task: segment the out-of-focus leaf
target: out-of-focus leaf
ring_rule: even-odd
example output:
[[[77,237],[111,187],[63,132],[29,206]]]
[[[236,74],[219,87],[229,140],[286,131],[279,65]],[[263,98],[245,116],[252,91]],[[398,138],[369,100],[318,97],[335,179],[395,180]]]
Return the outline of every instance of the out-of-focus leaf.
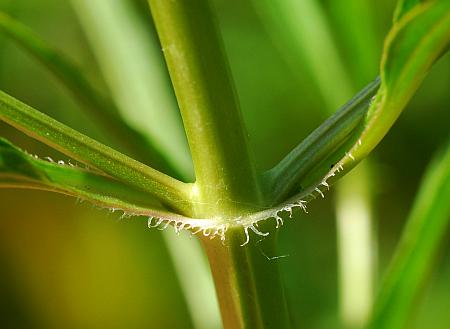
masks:
[[[450,142],[444,153],[439,155],[427,170],[400,242],[393,260],[387,273],[379,294],[372,319],[368,327],[374,329],[395,329],[406,328],[407,321],[411,315],[411,311],[417,296],[421,289],[428,273],[431,271],[438,248],[444,236],[450,220]]]
[[[76,160],[98,169],[120,180],[129,185],[146,192],[168,206],[178,210],[183,213],[188,212],[190,208],[187,198],[188,185],[163,174],[100,143],[72,129],[23,103],[0,91],[0,119],[38,140],[60,151]]]
[[[394,20],[395,22],[401,19],[403,15],[407,13],[409,11],[415,6],[421,3],[430,2],[434,0],[399,0],[397,6],[396,11],[394,16]]]
[[[315,181],[317,185],[326,182],[332,182],[346,173],[371,152],[386,134],[399,116],[433,65],[442,55],[448,47],[450,42],[450,2],[445,0],[422,3],[417,5],[393,26],[386,40],[381,68],[381,86],[371,103],[369,110],[362,122],[361,126],[357,128],[350,139],[351,143],[345,145],[333,153],[313,170],[309,174],[306,182],[299,182],[303,186],[310,184]],[[333,165],[331,171],[329,165]],[[323,175],[324,171],[329,173]]]
[[[329,2],[329,10],[330,20],[334,23],[329,32],[338,39],[337,44],[345,59],[344,62],[353,82],[354,87],[358,88],[374,77],[378,73],[380,52],[381,48],[381,41],[384,36],[380,32],[379,2],[354,0],[333,0]],[[334,84],[335,88],[339,84]],[[335,82],[331,79],[330,83]]]
[[[327,108],[327,113],[336,109],[347,99],[352,95],[353,87],[340,58],[324,13],[320,3],[315,0],[282,0],[278,1],[268,0],[254,0],[255,11],[258,11],[275,43],[283,54],[288,63],[294,68],[298,65],[299,58],[305,58],[302,64],[307,66],[322,96]]]
[[[72,0],[71,2],[90,43],[113,97],[122,116],[134,127],[149,138],[154,146],[163,154],[167,162],[185,179],[192,179],[193,173],[192,163],[177,104],[166,69],[161,48],[156,36],[150,32],[131,2],[102,0],[93,1],[85,0]]]
[[[132,153],[135,158],[142,160],[150,164],[155,168],[164,171],[168,174],[175,175],[175,171],[163,156],[160,151],[151,144],[148,139],[135,130],[119,117],[119,112],[114,103],[109,99],[103,96],[90,82],[79,67],[78,67],[62,54],[57,51],[50,46],[43,40],[24,25],[1,12],[0,13],[0,32],[11,38],[47,67],[72,93],[76,98],[96,121],[108,134],[114,143],[121,146]],[[157,125],[161,123],[153,122],[152,124]]]
[[[71,0],[72,4],[98,61],[114,99],[124,117],[135,127],[162,149],[166,159],[184,181],[191,181],[193,177],[192,163],[178,112],[177,104],[167,72],[160,44],[155,33],[151,31],[142,19],[147,13],[147,20],[151,20],[148,9],[140,16],[132,2],[101,0],[92,1],[86,0]],[[205,265],[200,247],[191,239],[169,233],[164,235],[173,263],[177,270],[179,280],[186,298],[193,322],[197,329],[208,328],[220,328],[221,322],[209,269]],[[151,124],[157,120],[157,125]]]

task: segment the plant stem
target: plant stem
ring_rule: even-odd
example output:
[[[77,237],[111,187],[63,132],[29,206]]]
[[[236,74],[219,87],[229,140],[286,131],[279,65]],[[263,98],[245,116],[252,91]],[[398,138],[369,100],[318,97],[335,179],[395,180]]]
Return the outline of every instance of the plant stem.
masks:
[[[160,0],[149,0],[150,5],[180,108],[189,142],[195,168],[197,193],[193,197],[199,202],[195,212],[197,216],[215,216],[232,217],[253,210],[251,205],[257,205],[261,201],[257,177],[247,144],[247,138],[219,32],[218,32],[212,8],[208,0],[191,1],[187,0],[172,1]]]
[[[272,232],[271,238],[261,241],[253,240],[244,247],[240,246],[245,239],[242,229],[234,228],[228,232],[226,244],[222,245],[221,241],[207,238],[201,239],[206,250],[210,263],[217,291],[225,329],[256,329],[269,328],[284,329],[290,328],[290,324],[277,262],[267,255],[275,255],[276,233]]]
[[[133,2],[102,0],[95,1],[83,0],[70,0],[100,66],[102,72],[121,117],[144,136],[152,145],[154,149],[164,160],[166,165],[173,170],[165,172],[169,174],[176,172],[178,177],[186,181],[192,182],[193,176],[193,169],[186,138],[174,95],[156,34],[150,32]]]
[[[214,19],[213,11],[208,0],[188,1],[149,0],[151,8],[181,111],[191,149],[196,175],[197,193],[192,197],[199,203],[194,211],[198,216],[231,217],[242,215],[262,204],[262,198],[257,177],[247,144],[247,139],[237,99],[235,95],[226,59],[222,49],[222,43]],[[264,246],[267,254],[273,254],[275,239],[267,239],[264,244],[252,242],[245,247],[240,247],[246,238],[241,228],[231,227],[227,232],[227,238],[225,246],[220,240],[201,237],[209,259],[218,295],[225,328],[241,329],[248,328],[289,328],[287,312],[277,263],[268,259],[260,249]]]

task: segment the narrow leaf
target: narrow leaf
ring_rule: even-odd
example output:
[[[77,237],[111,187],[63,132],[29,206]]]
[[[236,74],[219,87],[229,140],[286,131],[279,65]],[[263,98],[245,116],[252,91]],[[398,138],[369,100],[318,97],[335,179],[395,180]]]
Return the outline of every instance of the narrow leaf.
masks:
[[[185,214],[189,212],[188,185],[180,182],[118,152],[72,129],[0,91],[0,119],[20,130],[30,136],[58,150],[72,158],[104,172],[130,185],[149,193],[164,204]]]
[[[442,0],[418,5],[393,26],[386,40],[381,68],[381,86],[371,103],[369,110],[357,131],[352,137],[353,141],[339,151],[341,155],[339,161],[333,160],[334,154],[322,165],[318,165],[316,169],[312,171],[311,177],[318,177],[317,184],[332,182],[345,174],[372,151],[390,129],[417,89],[434,63],[439,59],[450,44],[450,2]],[[330,163],[334,164],[331,170],[324,176],[320,174]]]
[[[0,188],[28,188],[46,190],[65,194],[89,201],[99,206],[114,209],[120,209],[130,214],[147,214],[153,211],[165,211],[157,200],[153,199],[146,193],[132,188],[112,178],[88,169],[84,169],[62,161],[52,162],[42,160],[17,148],[4,139],[0,138]]]
[[[1,12],[0,13],[0,32],[11,38],[42,63],[69,89],[78,101],[82,104],[82,108],[88,110],[88,114],[93,117],[103,130],[106,131],[114,143],[133,153],[134,157],[150,164],[155,168],[166,172],[167,174],[176,175],[176,173],[162,155],[160,151],[153,145],[145,137],[135,130],[119,117],[119,111],[111,100],[102,95],[90,82],[81,69],[70,60],[47,44],[45,41],[24,25]]]
[[[406,328],[407,321],[411,315],[411,310],[428,274],[431,270],[438,250],[450,221],[450,176],[450,143],[448,143],[446,150],[435,159],[427,170],[405,228],[394,258],[383,281],[372,319],[368,327],[375,329],[395,329]]]
[[[188,145],[172,88],[163,57],[162,51],[156,35],[151,32],[132,2],[128,1],[91,0],[70,0],[72,5],[97,59],[113,98],[121,114],[129,123],[148,138],[177,172],[184,178],[191,179],[193,171]]]
[[[400,0],[398,2],[394,16],[394,22],[396,22],[402,18],[404,14],[405,14],[410,11],[413,7],[421,3],[424,3],[428,1],[433,1],[431,0]]]
[[[301,57],[305,61],[301,64],[306,66],[319,90],[326,105],[326,112],[329,113],[334,110],[353,94],[353,89],[351,81],[337,52],[337,48],[335,43],[321,3],[316,0],[283,0],[279,1],[267,0],[253,0],[255,9],[260,15],[275,43],[295,72]]]
[[[379,87],[380,82],[377,78],[367,86],[318,128],[312,132],[309,136],[272,169],[265,173],[265,180],[267,193],[271,193],[271,200],[278,202],[283,200],[299,191],[308,188],[304,183],[305,179],[310,179],[311,171],[318,171],[329,170],[331,161],[329,157],[336,157],[340,158],[342,154],[342,148],[355,131],[362,119],[367,113],[371,99],[376,93]],[[321,170],[317,169],[318,164],[322,166]]]

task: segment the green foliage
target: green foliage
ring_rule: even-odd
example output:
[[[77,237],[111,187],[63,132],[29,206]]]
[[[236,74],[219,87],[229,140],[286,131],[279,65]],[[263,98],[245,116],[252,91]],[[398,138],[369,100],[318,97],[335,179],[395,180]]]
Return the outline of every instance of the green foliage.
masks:
[[[437,255],[438,247],[442,244],[442,240],[449,225],[450,215],[450,205],[447,201],[450,195],[450,143],[446,149],[434,160],[427,170],[417,196],[395,256],[389,268],[380,291],[369,328],[407,328],[409,318],[416,300],[424,285],[427,276],[431,272]]]
[[[155,138],[146,138],[122,119],[124,108],[130,108],[131,100],[117,108],[114,101],[97,91],[77,66],[49,46],[30,30],[6,15],[0,13],[0,31],[16,41],[54,73],[102,125],[116,145],[128,150],[137,160],[127,156],[74,130],[1,91],[0,94],[0,120],[89,167],[83,168],[44,161],[29,155],[5,140],[0,138],[0,187],[16,187],[40,189],[71,195],[111,209],[120,209],[129,214],[147,216],[156,218],[156,224],[174,225],[177,231],[186,228],[203,234],[200,238],[209,257],[219,296],[225,327],[230,328],[290,328],[278,266],[260,252],[259,242],[251,241],[249,231],[264,237],[276,230],[267,219],[275,217],[277,226],[283,223],[281,213],[303,206],[348,172],[380,143],[413,96],[431,68],[450,47],[450,2],[445,0],[425,1],[409,0],[399,1],[392,28],[386,37],[379,76],[305,139],[269,171],[259,170],[248,143],[246,130],[215,15],[214,7],[208,0],[171,2],[163,0],[149,0],[151,10],[182,116],[195,168],[196,183],[183,183],[176,178],[188,176],[188,164],[173,165],[174,155],[161,147],[156,129],[151,130]],[[429,170],[407,226],[402,241],[377,301],[370,328],[404,328],[420,284],[431,267],[431,261],[443,236],[450,210],[445,201],[449,196],[450,150]],[[342,72],[337,53],[331,51],[323,13],[311,3],[306,8],[316,18],[311,26],[323,42],[319,48],[334,63],[332,72],[322,71],[320,55],[308,53],[307,60],[330,104],[335,104],[338,97],[323,73],[338,72],[338,80],[344,90],[350,89]],[[294,16],[289,16],[287,2],[274,7],[291,19],[288,39],[295,37]],[[177,127],[177,120],[170,115],[153,124]],[[174,149],[184,150],[181,136],[175,143]],[[300,39],[308,40],[307,28],[302,27]],[[135,71],[134,83],[144,82]],[[274,252],[274,240],[270,240],[269,250]],[[227,243],[211,239],[218,235]],[[154,167],[149,167],[138,160],[149,162]],[[126,32],[118,31],[124,40]],[[270,17],[270,9],[262,14]],[[160,109],[152,108],[148,110],[155,113]]]
[[[83,169],[72,164],[60,160],[56,164],[50,157],[47,162],[35,156],[25,153],[4,139],[0,139],[0,187],[5,188],[26,188],[46,190],[65,194],[89,201],[97,206],[111,209],[117,207],[132,214],[147,213],[149,208],[154,209],[163,209],[159,203],[151,200],[145,193],[130,188],[116,180],[89,169]]]
[[[72,93],[82,106],[81,108],[86,110],[104,130],[108,131],[108,135],[112,138],[114,144],[122,147],[130,152],[140,160],[151,163],[156,168],[174,175],[178,175],[176,171],[172,170],[166,159],[156,147],[151,143],[144,136],[129,125],[120,117],[119,112],[113,101],[104,96],[97,90],[83,73],[81,69],[65,56],[54,49],[32,31],[22,24],[3,13],[0,12],[0,31],[15,41],[31,54],[50,70]],[[127,135],[127,139],[122,137]]]

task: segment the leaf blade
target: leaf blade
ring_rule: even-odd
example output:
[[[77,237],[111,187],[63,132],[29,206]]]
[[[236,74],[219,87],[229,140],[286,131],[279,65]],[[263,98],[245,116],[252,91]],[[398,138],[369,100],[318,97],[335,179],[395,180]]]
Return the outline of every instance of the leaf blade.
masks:
[[[444,236],[450,220],[450,205],[447,201],[450,197],[450,142],[443,153],[434,159],[425,174],[411,212],[394,257],[386,274],[375,305],[375,310],[368,328],[379,329],[404,328],[411,313],[410,311],[426,278],[426,274],[430,271],[439,246]]]
[[[365,117],[353,138],[353,142],[340,151],[342,155],[334,167],[323,176],[319,174],[325,167],[318,166],[319,170],[315,171],[313,176],[321,178],[315,183],[328,182],[333,182],[344,175],[371,152],[383,138],[395,122],[426,76],[429,70],[447,49],[450,43],[450,2],[444,1],[436,1],[418,5],[393,26],[386,40],[385,49],[381,67],[381,86],[373,100]],[[401,53],[400,59],[394,54]],[[416,35],[417,30],[422,32]]]
[[[114,143],[132,152],[134,157],[150,164],[157,169],[164,171],[168,174],[175,176],[179,176],[179,174],[156,147],[146,138],[139,132],[127,124],[119,115],[119,111],[111,100],[100,93],[92,84],[80,68],[69,59],[46,43],[45,41],[24,25],[0,11],[0,32],[13,40],[39,61],[53,73],[66,87],[72,94],[77,101],[79,101],[83,109],[88,110],[88,114],[93,117],[102,129],[108,133]]]
[[[0,90],[0,119],[32,137],[58,150],[72,158],[102,171],[130,185],[140,189],[157,198],[166,205],[185,213],[189,212],[189,207],[188,195],[189,185],[178,181],[116,151],[70,128],[8,95]]]
[[[149,197],[147,193],[132,188],[112,178],[96,172],[60,162],[53,163],[42,160],[23,151],[4,139],[0,138],[0,188],[29,188],[50,191],[64,194],[84,199],[99,206],[110,208],[119,208],[134,213],[157,211],[166,211],[158,201]]]
[[[166,69],[160,45],[156,36],[149,32],[147,27],[132,3],[125,1],[115,1],[101,0],[97,1],[79,0],[72,0],[71,4],[86,35],[114,100],[123,118],[149,139],[178,173],[185,179],[191,179],[193,175],[192,161],[176,101]]]

